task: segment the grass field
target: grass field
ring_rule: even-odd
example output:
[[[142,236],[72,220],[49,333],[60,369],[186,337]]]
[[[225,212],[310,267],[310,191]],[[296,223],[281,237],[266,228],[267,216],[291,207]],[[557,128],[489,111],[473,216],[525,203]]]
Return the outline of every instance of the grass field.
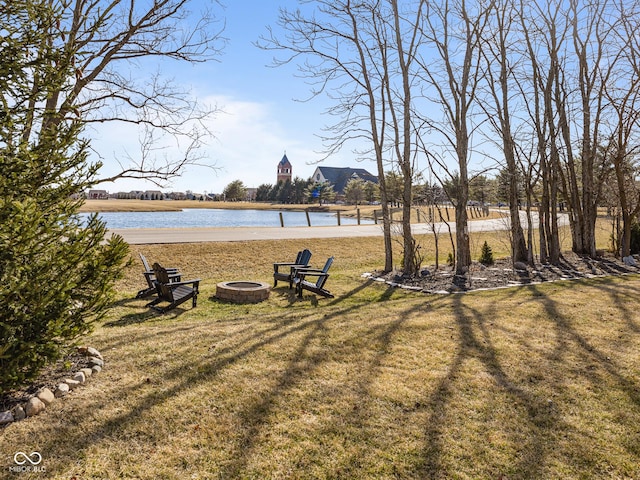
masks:
[[[124,478],[165,479],[419,479],[640,478],[640,276],[606,278],[446,296],[410,293],[361,278],[361,273],[382,265],[382,239],[241,242],[133,247],[133,256],[140,250],[152,261],[180,267],[186,276],[203,278],[198,307],[160,315],[144,308],[145,301],[131,299],[144,280],[136,258],[119,284],[120,297],[108,316],[85,342],[103,351],[107,368],[83,388],[54,403],[44,414],[12,425],[0,432],[1,470],[6,473],[16,451],[41,453],[47,478],[64,479]],[[298,301],[285,287],[274,288],[268,301],[255,305],[231,305],[214,299],[216,282],[243,278],[270,282],[273,262],[289,260],[306,245],[313,251],[313,264],[322,264],[329,254],[337,257],[328,286],[337,297],[325,300],[308,294]],[[503,233],[474,238],[474,259],[484,238],[498,255],[505,254]],[[45,478],[41,472],[19,478]]]

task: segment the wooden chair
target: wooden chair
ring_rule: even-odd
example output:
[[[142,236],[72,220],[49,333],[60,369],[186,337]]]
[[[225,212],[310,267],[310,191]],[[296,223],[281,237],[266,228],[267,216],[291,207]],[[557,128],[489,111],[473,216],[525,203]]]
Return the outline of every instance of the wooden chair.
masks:
[[[329,277],[328,271],[334,261],[334,257],[329,257],[322,270],[307,268],[296,268],[294,272],[294,277],[293,282],[296,286],[296,291],[299,298],[302,298],[302,291],[305,290],[330,298],[334,297],[324,286]],[[315,283],[310,282],[305,279],[309,276],[318,277]]]
[[[306,249],[298,252],[295,262],[282,262],[274,263],[274,287],[277,286],[278,280],[289,282],[289,288],[292,288],[293,284],[294,272],[296,268],[308,267],[312,254],[310,250]],[[286,271],[280,271],[281,268]]]
[[[146,305],[164,313],[190,299],[192,299],[192,307],[195,308],[197,304],[197,296],[199,292],[199,285],[200,279],[184,281],[171,281],[171,277],[167,270],[154,262],[153,269],[156,278],[155,287],[159,297]],[[156,306],[162,302],[169,302],[169,305],[162,307]]]
[[[135,298],[143,298],[151,295],[156,292],[156,288],[155,284],[156,278],[153,270],[150,266],[145,256],[141,252],[139,255],[144,267],[143,275],[147,283],[147,287],[141,290],[137,293]],[[181,281],[181,276],[177,268],[167,268],[166,270],[169,276],[171,281]]]

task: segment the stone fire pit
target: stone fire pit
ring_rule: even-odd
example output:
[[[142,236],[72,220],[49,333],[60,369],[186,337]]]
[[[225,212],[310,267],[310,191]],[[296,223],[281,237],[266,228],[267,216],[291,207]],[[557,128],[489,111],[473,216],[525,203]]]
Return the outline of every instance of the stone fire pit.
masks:
[[[235,303],[258,303],[267,299],[271,288],[269,284],[258,282],[240,280],[236,281],[222,282],[217,284],[216,293],[217,298]]]

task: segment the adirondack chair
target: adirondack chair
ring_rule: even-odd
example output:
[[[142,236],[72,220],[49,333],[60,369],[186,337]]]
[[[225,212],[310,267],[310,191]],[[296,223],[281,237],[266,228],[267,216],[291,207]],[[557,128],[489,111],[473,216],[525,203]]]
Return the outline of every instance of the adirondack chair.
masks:
[[[147,283],[147,287],[138,291],[135,298],[143,298],[156,293],[156,288],[155,284],[156,278],[153,270],[150,266],[145,256],[141,252],[139,255],[144,267],[143,275]],[[177,268],[166,268],[168,273],[171,281],[181,281],[181,276]]]
[[[296,268],[308,267],[310,259],[312,255],[311,251],[307,249],[298,252],[295,262],[282,262],[274,263],[274,287],[277,286],[278,280],[289,282],[289,288],[293,287],[294,272]]]
[[[329,291],[324,288],[325,283],[329,277],[328,271],[334,261],[334,257],[329,257],[324,266],[321,270],[309,268],[296,268],[294,272],[294,277],[293,282],[296,286],[296,291],[299,298],[302,298],[302,293],[304,289],[314,293],[330,298],[335,297]],[[315,283],[306,280],[307,276],[318,277]]]
[[[200,279],[184,281],[172,281],[168,271],[157,263],[154,263],[153,270],[156,278],[155,285],[158,297],[146,305],[163,313],[173,308],[192,298],[192,307],[195,308],[197,304],[197,296],[199,292],[199,285]],[[162,302],[169,302],[169,305],[161,307],[157,305]]]

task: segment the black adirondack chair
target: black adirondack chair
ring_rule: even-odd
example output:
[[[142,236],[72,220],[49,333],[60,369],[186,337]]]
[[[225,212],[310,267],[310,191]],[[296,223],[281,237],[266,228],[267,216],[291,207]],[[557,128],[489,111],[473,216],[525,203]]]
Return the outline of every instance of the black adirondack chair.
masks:
[[[296,268],[308,267],[312,254],[310,250],[306,249],[298,252],[295,262],[282,262],[274,263],[274,287],[277,286],[278,280],[289,282],[289,288],[292,288],[293,284],[294,272]]]
[[[192,307],[195,308],[197,304],[197,296],[199,292],[199,285],[200,279],[189,280],[185,281],[172,281],[168,271],[157,263],[154,263],[153,270],[156,278],[155,285],[158,297],[146,305],[163,313],[181,304],[190,299],[192,300]],[[168,305],[162,306],[157,305],[163,302],[168,302]]]
[[[296,292],[299,298],[302,298],[302,292],[305,290],[330,298],[334,297],[324,286],[329,277],[328,271],[334,261],[334,257],[329,257],[322,270],[309,268],[296,268],[294,272],[294,277],[293,282],[296,286]],[[318,277],[315,283],[306,280],[306,278],[311,276],[312,277]]]
[[[156,293],[156,288],[155,284],[156,278],[153,270],[150,266],[145,256],[141,252],[139,255],[144,267],[143,275],[147,283],[147,287],[138,291],[135,298],[144,298],[153,294]],[[181,276],[177,268],[166,268],[171,282],[179,281],[181,280]]]

